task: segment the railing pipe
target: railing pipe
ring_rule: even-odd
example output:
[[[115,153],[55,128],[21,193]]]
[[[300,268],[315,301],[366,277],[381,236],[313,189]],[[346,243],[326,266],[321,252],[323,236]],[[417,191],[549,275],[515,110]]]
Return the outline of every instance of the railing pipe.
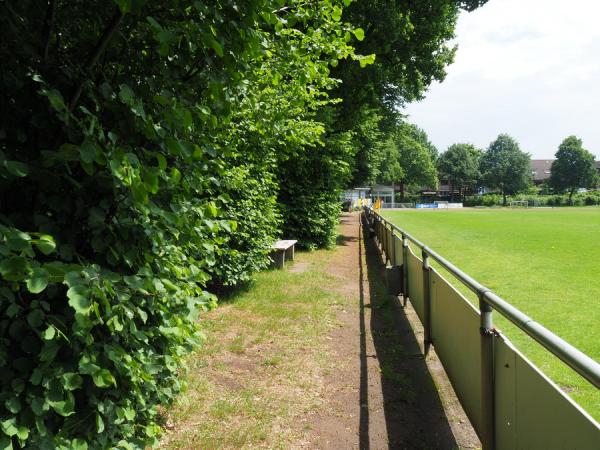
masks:
[[[586,379],[596,387],[600,389],[600,364],[546,328],[523,313],[491,291],[488,291],[483,294],[484,301],[492,307],[561,360]]]

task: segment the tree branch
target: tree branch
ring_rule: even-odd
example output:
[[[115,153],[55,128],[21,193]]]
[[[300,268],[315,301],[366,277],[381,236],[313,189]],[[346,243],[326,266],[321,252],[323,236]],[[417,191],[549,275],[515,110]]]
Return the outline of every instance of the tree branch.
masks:
[[[56,11],[56,0],[49,0],[44,21],[42,32],[43,40],[44,44],[42,53],[42,57],[43,63],[47,61],[49,54],[50,43],[55,21]]]
[[[98,42],[88,57],[82,71],[84,74],[77,87],[69,104],[68,111],[72,112],[78,102],[84,87],[87,76],[92,68],[97,62],[117,30],[124,16],[119,8],[107,26]]]

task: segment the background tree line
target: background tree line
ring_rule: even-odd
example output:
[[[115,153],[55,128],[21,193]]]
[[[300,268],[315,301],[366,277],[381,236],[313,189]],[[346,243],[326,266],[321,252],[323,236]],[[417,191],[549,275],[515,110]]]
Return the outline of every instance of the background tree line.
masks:
[[[508,196],[525,192],[532,187],[533,182],[530,155],[522,151],[516,141],[506,134],[501,134],[484,152],[470,144],[454,144],[439,157],[438,166],[440,176],[449,182],[453,190],[458,190],[459,199],[464,199],[466,192],[474,192],[482,186],[497,191],[502,195],[502,203],[506,205]],[[598,178],[593,155],[582,147],[582,141],[574,136],[569,136],[560,145],[552,165],[549,185],[558,194],[567,191],[570,203],[577,188],[590,188],[598,186]]]
[[[460,9],[473,9],[484,1],[472,0],[350,2],[346,0],[258,0],[197,2],[129,0],[98,1],[28,0],[0,3],[0,271],[0,448],[80,449],[97,448],[141,448],[156,444],[161,427],[160,406],[168,405],[181,388],[179,369],[187,352],[199,342],[197,316],[215,305],[219,291],[248,280],[253,272],[267,267],[269,247],[278,236],[298,238],[306,249],[334,243],[340,189],[354,181],[378,176],[373,164],[363,165],[398,146],[417,155],[400,162],[399,182],[409,183],[417,173],[409,167],[414,158],[433,161],[433,150],[419,130],[402,123],[396,107],[420,97],[431,80],[442,80],[455,51],[448,44]],[[368,150],[385,134],[381,154]]]
[[[388,138],[381,141],[378,147],[374,147],[373,153],[380,156],[371,158],[377,163],[377,171],[374,171],[374,182],[389,184],[399,183],[401,187],[408,183],[414,191],[419,192],[425,188],[436,190],[439,179],[447,182],[450,188],[450,196],[452,200],[464,201],[467,194],[475,194],[481,187],[501,194],[503,206],[507,204],[507,197],[526,192],[532,188],[533,180],[530,155],[522,151],[515,139],[506,134],[500,134],[485,151],[466,143],[455,143],[438,156],[436,149],[428,141],[425,133],[413,125],[402,123]],[[578,188],[592,188],[598,185],[598,175],[593,154],[583,148],[581,140],[574,136],[569,136],[560,145],[551,168],[551,175],[547,183],[557,194],[568,193],[568,203],[572,203],[573,195]],[[404,198],[404,190],[401,188],[400,201]]]

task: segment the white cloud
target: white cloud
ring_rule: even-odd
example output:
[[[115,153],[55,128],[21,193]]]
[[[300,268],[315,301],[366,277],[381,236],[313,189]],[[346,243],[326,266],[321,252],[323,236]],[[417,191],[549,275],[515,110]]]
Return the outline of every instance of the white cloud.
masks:
[[[407,110],[412,120],[427,131],[435,144],[442,150],[454,142],[470,142],[485,147],[501,132],[507,132],[519,140],[525,150],[540,158],[551,157],[561,140],[571,134],[577,134],[589,150],[600,155],[600,29],[596,22],[600,16],[600,2],[589,0],[573,0],[569,2],[554,0],[494,0],[472,13],[462,13],[457,26],[457,42],[459,47],[455,63],[449,67],[446,81],[440,85],[434,85],[423,102],[409,106]]]

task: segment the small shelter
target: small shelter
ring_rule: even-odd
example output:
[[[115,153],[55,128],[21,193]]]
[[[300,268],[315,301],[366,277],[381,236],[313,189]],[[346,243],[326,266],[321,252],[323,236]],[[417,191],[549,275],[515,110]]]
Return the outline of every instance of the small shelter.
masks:
[[[373,185],[371,188],[371,198],[374,203],[377,199],[381,199],[382,203],[382,207],[386,208],[390,208],[394,207],[395,202],[394,195],[394,189],[392,186],[378,185]]]
[[[367,187],[358,187],[344,191],[342,200],[345,202],[349,202],[351,208],[355,208],[372,204],[369,195],[371,188]]]

